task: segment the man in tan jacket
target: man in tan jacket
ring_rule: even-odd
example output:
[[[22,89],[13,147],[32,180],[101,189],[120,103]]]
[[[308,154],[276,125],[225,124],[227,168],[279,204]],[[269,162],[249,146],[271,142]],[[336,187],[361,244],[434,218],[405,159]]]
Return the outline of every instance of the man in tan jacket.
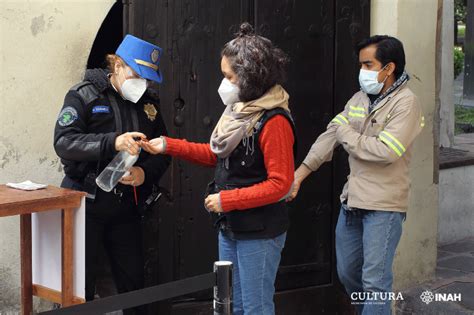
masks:
[[[336,251],[338,276],[356,307],[359,314],[391,314],[390,305],[392,286],[392,266],[394,254],[400,238],[407,207],[409,184],[408,166],[411,158],[413,142],[422,129],[424,121],[417,98],[407,86],[408,76],[405,70],[405,56],[402,43],[398,39],[388,36],[373,36],[361,42],[357,47],[360,66],[359,80],[361,88],[347,103],[343,111],[336,116],[329,124],[326,131],[318,137],[303,162],[296,171],[294,189],[288,200],[292,200],[297,194],[302,181],[312,172],[317,170],[324,162],[331,160],[334,150],[340,143],[349,154],[350,175],[341,195],[341,208],[336,229]]]

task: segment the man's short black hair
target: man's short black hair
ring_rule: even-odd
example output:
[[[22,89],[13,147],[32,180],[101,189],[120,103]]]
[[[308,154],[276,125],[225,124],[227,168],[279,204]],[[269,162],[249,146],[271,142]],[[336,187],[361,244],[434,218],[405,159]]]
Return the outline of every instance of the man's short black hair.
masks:
[[[357,44],[356,49],[357,57],[361,50],[371,45],[376,45],[376,51],[375,58],[384,66],[390,62],[392,62],[396,65],[395,74],[396,78],[399,78],[404,71],[405,67],[405,55],[403,45],[401,41],[394,37],[386,35],[376,35],[363,40]]]

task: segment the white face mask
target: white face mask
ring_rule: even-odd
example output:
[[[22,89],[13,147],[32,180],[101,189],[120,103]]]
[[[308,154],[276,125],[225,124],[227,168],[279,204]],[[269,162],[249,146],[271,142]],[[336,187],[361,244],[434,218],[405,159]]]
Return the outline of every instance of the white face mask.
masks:
[[[388,76],[382,81],[384,82],[378,82],[378,76],[379,72],[383,70],[385,67],[378,71],[374,71],[362,69],[360,69],[359,78],[360,87],[365,93],[370,94],[376,95],[380,93]]]
[[[131,69],[125,66],[117,72],[117,81],[119,85],[121,81],[123,82],[120,87],[120,93],[123,98],[132,102],[137,103],[139,99],[143,96],[147,88],[147,83],[146,79],[134,76]],[[116,87],[113,88],[117,91]]]
[[[221,83],[218,89],[218,92],[221,98],[223,103],[226,105],[232,105],[237,102],[239,101],[239,94],[240,90],[238,86],[232,83],[226,78],[224,78]]]
[[[132,78],[134,79],[129,79],[125,80],[123,84],[121,86],[121,90],[123,98],[128,100],[134,103],[137,103],[140,98],[142,97],[145,92],[147,88],[147,83],[146,79],[140,78]]]

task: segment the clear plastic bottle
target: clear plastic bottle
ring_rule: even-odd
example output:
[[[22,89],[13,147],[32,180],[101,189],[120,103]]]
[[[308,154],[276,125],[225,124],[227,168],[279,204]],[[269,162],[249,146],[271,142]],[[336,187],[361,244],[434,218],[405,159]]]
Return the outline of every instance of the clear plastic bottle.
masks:
[[[96,179],[96,183],[103,191],[109,192],[116,186],[118,182],[129,170],[135,163],[140,155],[132,155],[125,151],[120,151],[114,158],[99,175]]]

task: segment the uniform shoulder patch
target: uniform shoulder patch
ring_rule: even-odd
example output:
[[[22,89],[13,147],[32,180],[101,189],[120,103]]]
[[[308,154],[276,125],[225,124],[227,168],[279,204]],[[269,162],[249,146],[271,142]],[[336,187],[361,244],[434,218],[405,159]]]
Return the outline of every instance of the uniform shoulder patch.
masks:
[[[58,120],[58,124],[63,127],[71,125],[74,121],[76,121],[78,117],[77,110],[70,106],[66,106],[68,107],[63,108],[59,115]]]

